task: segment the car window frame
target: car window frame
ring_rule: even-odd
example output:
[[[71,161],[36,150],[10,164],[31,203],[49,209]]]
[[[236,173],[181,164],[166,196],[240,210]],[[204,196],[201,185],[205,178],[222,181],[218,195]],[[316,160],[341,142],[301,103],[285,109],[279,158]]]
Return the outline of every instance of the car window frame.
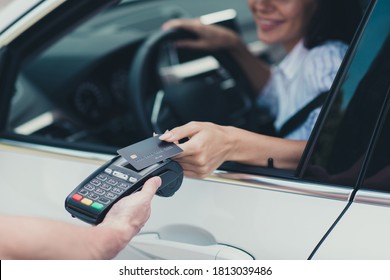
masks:
[[[14,84],[20,68],[22,64],[35,54],[39,52],[42,48],[53,42],[60,36],[70,28],[77,25],[78,23],[95,14],[105,7],[113,4],[119,2],[118,0],[101,0],[95,1],[90,0],[71,3],[66,1],[56,9],[34,24],[26,31],[7,45],[0,48],[0,92],[2,93],[0,96],[0,136],[6,138],[20,138],[11,134],[6,132],[7,121],[8,119],[11,99],[13,95]],[[72,25],[66,25],[62,22],[72,22]],[[83,15],[81,18],[80,13]]]
[[[311,135],[297,170],[297,178],[303,179],[305,173],[312,156],[315,145],[319,140],[320,134],[330,113],[337,94],[342,83],[345,74],[348,67],[351,63],[357,47],[358,46],[368,22],[372,15],[374,8],[378,1],[371,1],[369,5],[350,48],[331,89],[330,95],[326,101]],[[360,191],[377,145],[378,140],[388,113],[390,106],[388,103],[390,99],[390,82],[387,90],[382,91],[385,94],[384,101],[376,118],[375,126],[370,134],[370,140],[363,154],[364,156],[359,171],[356,175],[355,185],[351,186],[354,190],[350,199],[351,202],[359,189]],[[310,181],[319,183],[314,180]]]
[[[324,103],[315,125],[309,138],[306,146],[303,153],[300,161],[296,170],[295,176],[298,178],[303,178],[304,174],[306,171],[310,160],[313,155],[313,151],[316,144],[319,139],[321,131],[323,130],[325,123],[329,116],[331,110],[341,86],[346,74],[346,70],[348,69],[352,62],[363,33],[367,26],[368,21],[371,15],[376,4],[377,0],[372,0],[369,4],[358,27],[354,37],[347,51],[338,71],[331,87],[328,95]]]
[[[7,29],[20,19],[42,3],[45,0],[31,0],[27,1],[23,0],[13,0],[15,1],[10,1],[2,6],[0,10],[0,34],[4,33]]]

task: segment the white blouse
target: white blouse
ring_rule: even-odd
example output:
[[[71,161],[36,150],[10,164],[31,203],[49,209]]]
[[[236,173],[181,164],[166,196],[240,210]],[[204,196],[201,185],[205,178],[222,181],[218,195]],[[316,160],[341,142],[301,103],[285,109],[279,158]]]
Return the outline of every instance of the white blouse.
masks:
[[[294,48],[279,64],[271,67],[271,77],[266,85],[259,95],[258,100],[258,105],[262,108],[266,108],[274,119],[274,124],[277,131],[280,130],[284,123],[291,117],[319,94],[325,91],[329,90],[335,77],[347,49],[347,45],[339,41],[329,41],[321,45],[308,50],[301,40]],[[320,112],[320,108],[313,111],[302,125],[290,133],[284,138],[298,140],[306,140],[308,139]]]

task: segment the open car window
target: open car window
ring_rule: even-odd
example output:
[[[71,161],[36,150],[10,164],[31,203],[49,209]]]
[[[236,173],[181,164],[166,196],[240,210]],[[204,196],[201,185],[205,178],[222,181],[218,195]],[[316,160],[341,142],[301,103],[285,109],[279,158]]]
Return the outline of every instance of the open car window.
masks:
[[[177,125],[193,120],[220,122],[224,124],[247,127],[241,117],[236,117],[246,105],[246,98],[234,98],[226,99],[226,106],[221,106],[219,96],[232,96],[243,89],[238,87],[228,66],[221,66],[216,59],[202,53],[173,52],[170,44],[161,48],[158,59],[154,57],[159,69],[148,68],[149,74],[145,83],[151,93],[141,104],[149,115],[152,129],[146,130],[135,115],[137,108],[131,98],[135,90],[129,83],[135,56],[144,40],[159,29],[163,23],[170,19],[180,17],[194,17],[222,10],[231,6],[237,13],[236,23],[245,41],[254,52],[271,62],[277,61],[283,54],[278,47],[266,46],[257,40],[255,26],[245,1],[212,1],[205,7],[189,0],[168,0],[166,1],[122,1],[95,14],[82,22],[77,22],[54,40],[40,46],[23,60],[15,82],[6,125],[6,137],[22,139],[25,141],[96,152],[115,153],[117,149],[151,136],[153,132],[162,132]],[[294,171],[268,170],[252,166],[248,167],[229,163],[222,168],[226,170],[240,170],[251,173],[263,173],[294,177]],[[173,65],[178,61],[181,65]]]
[[[226,1],[216,1],[205,7],[200,7],[191,1],[124,1],[110,7],[72,29],[52,43],[45,46],[23,63],[14,86],[15,90],[7,123],[7,132],[38,141],[42,139],[53,144],[70,143],[86,148],[112,147],[112,151],[146,137],[141,131],[141,125],[135,120],[129,98],[133,90],[128,86],[129,75],[134,57],[140,45],[147,37],[160,29],[162,24],[170,19],[180,17],[192,17],[217,11],[226,6]],[[214,87],[208,87],[209,91],[230,78],[214,67],[214,61],[206,57],[206,69],[197,69],[200,63],[188,64],[181,69],[187,68],[187,76],[193,80],[188,83],[202,92],[207,80],[212,82]],[[246,40],[256,46],[254,27],[246,3],[230,1],[238,15],[236,20]],[[161,107],[157,122],[172,126],[176,122],[164,114],[168,111],[156,99],[144,101],[153,103],[148,108],[155,111],[157,105]],[[148,83],[155,86],[158,92],[159,83],[152,68]],[[194,108],[187,113],[199,114],[202,108]],[[183,53],[183,60],[190,61],[191,57]],[[225,88],[233,87],[226,82]],[[196,54],[193,58],[204,58]],[[191,120],[191,114],[188,114],[187,120]],[[164,57],[160,62],[164,65]]]

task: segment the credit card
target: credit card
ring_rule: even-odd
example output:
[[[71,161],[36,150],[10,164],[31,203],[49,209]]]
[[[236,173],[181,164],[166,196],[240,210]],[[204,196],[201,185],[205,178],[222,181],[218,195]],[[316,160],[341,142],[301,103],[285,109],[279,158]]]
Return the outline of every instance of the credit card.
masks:
[[[116,152],[129,162],[130,165],[139,171],[156,163],[172,157],[182,152],[182,149],[177,146],[176,144],[160,140],[158,136],[154,136],[121,149]]]

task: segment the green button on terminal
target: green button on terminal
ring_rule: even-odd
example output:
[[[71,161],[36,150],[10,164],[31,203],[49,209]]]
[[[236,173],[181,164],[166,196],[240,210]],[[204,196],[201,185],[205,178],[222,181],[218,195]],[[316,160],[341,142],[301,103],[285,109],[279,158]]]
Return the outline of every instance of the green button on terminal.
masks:
[[[95,209],[100,210],[104,208],[104,205],[96,202],[95,202],[90,206]]]

